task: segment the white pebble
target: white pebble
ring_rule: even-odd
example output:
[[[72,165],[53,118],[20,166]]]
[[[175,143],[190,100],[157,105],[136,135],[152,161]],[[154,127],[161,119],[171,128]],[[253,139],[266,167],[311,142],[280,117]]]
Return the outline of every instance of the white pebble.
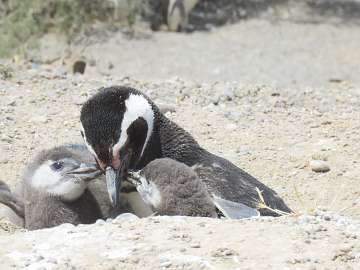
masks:
[[[166,262],[162,262],[160,266],[164,268],[167,268],[171,266],[173,264],[169,261],[164,261]]]
[[[330,171],[330,167],[329,166],[325,161],[319,160],[311,160],[309,164],[312,171],[317,172],[326,172]]]
[[[131,213],[124,213],[119,215],[114,219],[118,221],[121,220],[135,220],[140,219],[137,216]]]
[[[100,219],[96,220],[95,224],[100,225],[100,226],[106,224],[106,223],[103,219]]]
[[[71,230],[76,227],[72,224],[70,223],[64,223],[62,224],[61,224],[57,227],[65,230]]]

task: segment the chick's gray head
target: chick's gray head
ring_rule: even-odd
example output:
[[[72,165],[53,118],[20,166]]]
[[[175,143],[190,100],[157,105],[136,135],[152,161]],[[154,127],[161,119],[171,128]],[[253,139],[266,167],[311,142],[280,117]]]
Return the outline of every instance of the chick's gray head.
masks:
[[[84,192],[87,186],[87,182],[101,175],[101,171],[96,165],[95,161],[84,147],[72,145],[67,145],[45,150],[39,153],[28,166],[25,175],[25,180],[30,187],[36,190],[42,191],[50,195],[59,197],[64,201],[73,201],[79,198]]]

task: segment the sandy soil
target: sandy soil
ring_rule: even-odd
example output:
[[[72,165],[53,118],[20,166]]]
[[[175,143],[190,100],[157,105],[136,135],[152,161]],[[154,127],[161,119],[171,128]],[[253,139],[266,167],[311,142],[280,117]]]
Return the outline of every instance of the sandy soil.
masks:
[[[82,41],[88,46],[76,46],[71,49],[75,53],[75,57],[84,56],[93,66],[87,70],[93,74],[108,74],[114,76],[128,76],[140,79],[149,80],[159,79],[164,80],[176,76],[185,79],[200,82],[231,81],[252,84],[264,84],[282,88],[325,87],[330,85],[329,81],[334,79],[359,83],[360,55],[358,48],[360,41],[360,29],[357,25],[303,24],[297,24],[290,22],[273,22],[265,20],[249,20],[215,29],[210,32],[196,32],[189,34],[138,31],[136,40],[130,39],[120,33],[103,31]],[[44,41],[42,55],[35,54],[36,60],[44,58],[48,60],[58,57],[62,53],[61,42],[50,37]],[[48,47],[52,44],[57,45]]]
[[[24,167],[34,153],[41,149],[68,142],[81,142],[79,127],[79,112],[82,103],[102,86],[125,84],[141,89],[157,103],[173,106],[176,111],[166,115],[189,131],[205,148],[230,160],[276,190],[296,213],[309,213],[315,215],[275,219],[240,221],[222,221],[203,219],[158,219],[143,219],[118,225],[108,224],[102,248],[107,249],[112,245],[108,240],[110,234],[119,235],[116,248],[120,250],[122,237],[117,228],[123,226],[126,237],[132,237],[134,229],[144,240],[140,248],[133,243],[137,255],[122,262],[117,254],[110,262],[98,256],[96,260],[104,262],[102,269],[137,269],[167,268],[172,269],[270,269],[357,269],[360,263],[359,236],[360,203],[359,174],[360,142],[359,138],[360,92],[357,75],[359,59],[357,47],[359,29],[335,27],[327,25],[314,26],[315,32],[307,33],[307,24],[295,29],[298,34],[293,34],[286,23],[279,28],[266,22],[258,21],[247,24],[248,35],[237,35],[244,26],[240,24],[223,28],[216,32],[187,35],[159,33],[148,39],[129,41],[119,34],[101,45],[90,45],[85,52],[85,59],[92,54],[98,57],[83,76],[66,74],[67,67],[60,66],[59,61],[49,65],[20,62],[13,66],[13,78],[0,81],[0,179],[13,185],[20,179]],[[31,248],[31,263],[25,265],[18,253],[15,260],[8,256],[4,265],[20,268],[38,269],[36,264],[31,268],[33,258],[41,248],[42,237],[47,238],[52,231],[8,235],[14,228],[5,224],[0,231],[6,235],[0,237],[0,254],[28,250],[33,240],[41,247]],[[88,247],[90,242],[97,243],[97,235],[102,233],[95,226],[75,228],[74,239],[91,239],[78,243]],[[92,269],[82,257],[95,251],[91,248],[86,252],[69,257],[69,263],[51,267],[66,270],[69,265],[78,266],[78,259],[85,263],[75,269]],[[324,160],[331,170],[325,173],[316,173],[309,166],[310,160]],[[271,30],[282,28],[284,39],[271,43]],[[180,265],[167,257],[172,250],[187,255],[171,255],[181,259]],[[55,244],[50,248],[60,248],[65,255],[68,243]],[[313,226],[312,219],[320,227],[309,233],[305,229]],[[317,212],[316,208],[330,211],[330,218]],[[59,48],[48,48],[42,52],[60,52]],[[95,236],[79,232],[87,227]],[[349,80],[329,83],[330,78]],[[61,237],[66,231],[58,230],[54,235]],[[190,242],[200,243],[200,247],[191,247]],[[152,244],[156,247],[148,251],[144,248]],[[251,35],[253,28],[262,36]],[[178,232],[189,236],[173,236]],[[183,261],[190,261],[190,266],[183,265]],[[353,218],[349,221],[338,214]],[[172,74],[186,79],[173,78]],[[51,257],[62,260],[60,255]],[[322,33],[319,40],[316,33]]]
[[[22,268],[27,269],[195,269],[304,269],[308,270],[329,269],[357,270],[360,263],[360,250],[358,226],[352,225],[328,215],[319,214],[315,216],[307,216],[280,218],[265,218],[237,221],[202,218],[167,217],[146,218],[140,219],[123,218],[109,222],[98,222],[94,225],[74,227],[67,223],[57,228],[23,233],[0,237],[0,253],[2,260],[2,269]]]

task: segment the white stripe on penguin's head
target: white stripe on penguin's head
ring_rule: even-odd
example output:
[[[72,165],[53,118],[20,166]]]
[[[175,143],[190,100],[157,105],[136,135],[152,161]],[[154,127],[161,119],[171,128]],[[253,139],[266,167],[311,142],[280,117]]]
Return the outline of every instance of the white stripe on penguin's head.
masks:
[[[146,121],[148,129],[147,128],[147,133],[146,137],[139,159],[141,158],[143,154],[149,139],[152,133],[153,129],[154,117],[154,113],[151,105],[146,98],[141,95],[130,94],[128,98],[125,102],[126,110],[123,116],[121,127],[121,134],[118,142],[114,145],[113,150],[113,155],[118,152],[125,143],[128,137],[127,130],[132,123],[140,117],[142,117]]]
[[[82,122],[81,125],[81,133],[85,144],[90,153],[97,159],[98,159],[96,152],[94,150],[90,144],[88,143],[84,129],[82,125]]]

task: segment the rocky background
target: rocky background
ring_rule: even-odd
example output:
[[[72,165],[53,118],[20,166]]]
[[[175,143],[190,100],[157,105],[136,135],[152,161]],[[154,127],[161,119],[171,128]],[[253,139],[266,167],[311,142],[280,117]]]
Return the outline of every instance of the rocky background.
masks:
[[[155,217],[138,219],[128,216],[87,226],[64,225],[56,228],[26,233],[2,218],[0,224],[0,269],[347,269],[360,269],[360,205],[359,170],[360,64],[360,29],[358,24],[357,1],[220,1],[201,1],[189,15],[190,23],[186,33],[170,33],[157,24],[152,8],[156,2],[148,1],[150,9],[135,10],[135,19],[127,13],[115,13],[126,18],[110,26],[101,17],[79,25],[80,31],[68,34],[60,31],[47,31],[32,45],[17,49],[0,63],[0,179],[14,186],[21,177],[24,166],[35,153],[41,149],[68,142],[82,142],[79,130],[79,111],[84,101],[102,86],[129,85],[144,91],[158,104],[167,105],[167,116],[189,131],[205,148],[230,160],[276,190],[296,213],[291,217],[251,219],[238,221],[175,217]],[[5,31],[3,20],[0,31]]]

